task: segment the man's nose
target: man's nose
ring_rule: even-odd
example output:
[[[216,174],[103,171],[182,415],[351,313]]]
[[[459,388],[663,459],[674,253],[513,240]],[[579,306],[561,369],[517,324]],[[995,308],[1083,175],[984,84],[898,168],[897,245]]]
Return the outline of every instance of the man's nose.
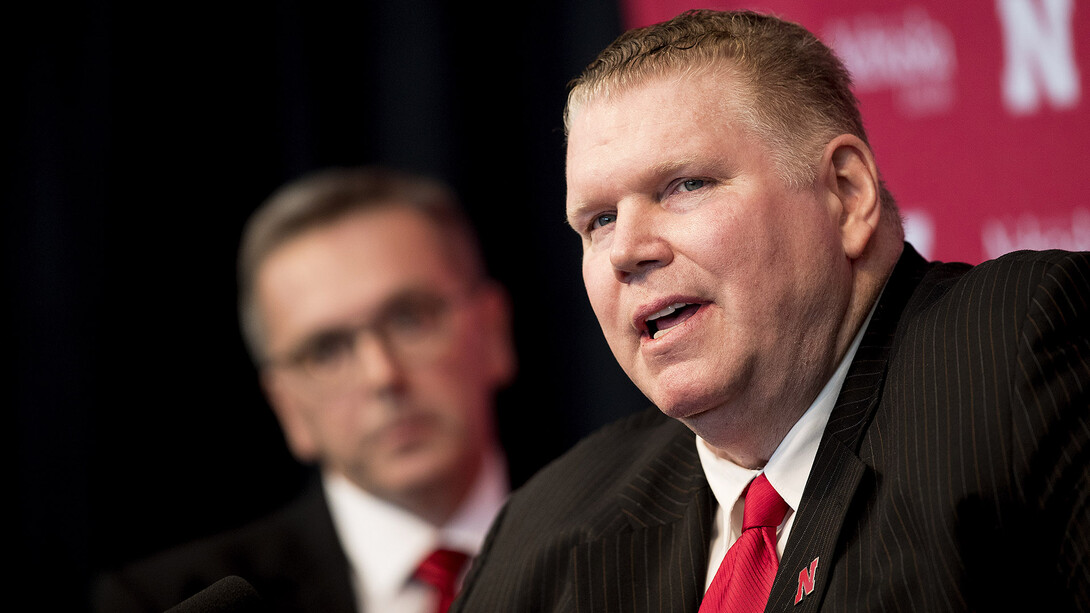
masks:
[[[669,263],[672,259],[672,249],[662,233],[662,219],[656,213],[638,205],[627,207],[621,207],[615,220],[610,247],[610,260],[618,280],[622,282],[630,282],[632,278]]]
[[[369,389],[376,393],[385,393],[394,389],[400,384],[402,376],[402,366],[389,343],[379,334],[369,331],[360,334],[356,340],[356,346],[358,365],[361,371],[360,376]]]

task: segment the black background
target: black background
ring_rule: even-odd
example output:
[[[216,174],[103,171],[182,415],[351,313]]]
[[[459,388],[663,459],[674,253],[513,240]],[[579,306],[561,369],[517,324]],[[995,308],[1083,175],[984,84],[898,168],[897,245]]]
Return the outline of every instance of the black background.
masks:
[[[106,568],[176,543],[241,523],[286,500],[300,485],[305,472],[290,457],[242,346],[236,322],[234,264],[239,234],[247,215],[277,186],[314,168],[379,163],[437,175],[456,187],[480,231],[492,273],[511,291],[521,375],[500,397],[499,418],[519,481],[595,427],[648,404],[615,364],[589,308],[580,278],[578,238],[564,224],[562,109],[568,83],[621,30],[618,9],[611,0],[572,0],[501,6],[421,0],[337,3],[272,0],[265,2],[128,3],[124,2],[36,3],[4,18],[5,100],[11,122],[5,132],[4,224],[10,306],[7,464],[15,492],[14,603],[27,596],[38,609],[81,610],[88,576]]]

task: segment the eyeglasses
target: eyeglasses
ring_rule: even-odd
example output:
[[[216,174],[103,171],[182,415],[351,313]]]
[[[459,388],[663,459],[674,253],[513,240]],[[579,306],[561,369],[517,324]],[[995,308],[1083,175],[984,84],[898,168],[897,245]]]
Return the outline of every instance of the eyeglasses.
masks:
[[[400,365],[417,365],[431,362],[449,348],[453,329],[454,313],[471,297],[473,292],[452,296],[446,296],[420,291],[410,291],[396,297],[388,302],[370,322],[348,328],[324,330],[305,341],[302,345],[282,358],[269,360],[269,364],[289,367],[297,370],[319,383],[334,386],[350,382],[359,372],[362,356],[359,350],[362,336],[372,334]]]

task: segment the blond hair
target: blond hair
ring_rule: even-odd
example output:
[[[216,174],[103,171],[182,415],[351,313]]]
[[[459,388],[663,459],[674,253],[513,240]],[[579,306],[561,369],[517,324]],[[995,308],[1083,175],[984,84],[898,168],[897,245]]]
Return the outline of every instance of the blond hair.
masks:
[[[589,101],[612,96],[652,79],[672,75],[684,75],[711,70],[725,70],[743,86],[737,93],[741,117],[752,132],[769,146],[781,177],[796,189],[810,184],[825,144],[840,134],[852,134],[868,142],[847,69],[830,48],[799,24],[750,11],[690,10],[662,23],[628,31],[616,39],[571,83],[564,115],[565,131],[570,129],[573,115]],[[882,185],[882,201],[893,208],[893,199]]]

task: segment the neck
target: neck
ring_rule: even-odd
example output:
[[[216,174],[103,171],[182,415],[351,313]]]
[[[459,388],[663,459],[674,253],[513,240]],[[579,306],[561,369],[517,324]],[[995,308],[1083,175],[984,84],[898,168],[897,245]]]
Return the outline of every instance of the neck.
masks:
[[[808,402],[796,408],[788,408],[799,403],[799,399],[816,397],[816,391],[812,394],[797,387],[774,402],[736,402],[730,407],[723,407],[686,418],[681,420],[700,437],[714,454],[744,468],[756,470],[765,466],[783,439],[809,406]],[[775,412],[766,409],[770,406],[779,407]]]
[[[732,428],[731,431],[742,435],[728,440],[713,439],[709,440],[703,437],[706,445],[717,456],[749,470],[759,470],[766,465],[793,426],[801,418],[807,407],[794,411],[782,411],[775,413],[776,420],[748,420],[744,428]]]
[[[449,522],[471,495],[473,488],[484,473],[485,452],[478,452],[470,459],[460,463],[458,468],[403,492],[391,501],[435,526],[441,526]]]

